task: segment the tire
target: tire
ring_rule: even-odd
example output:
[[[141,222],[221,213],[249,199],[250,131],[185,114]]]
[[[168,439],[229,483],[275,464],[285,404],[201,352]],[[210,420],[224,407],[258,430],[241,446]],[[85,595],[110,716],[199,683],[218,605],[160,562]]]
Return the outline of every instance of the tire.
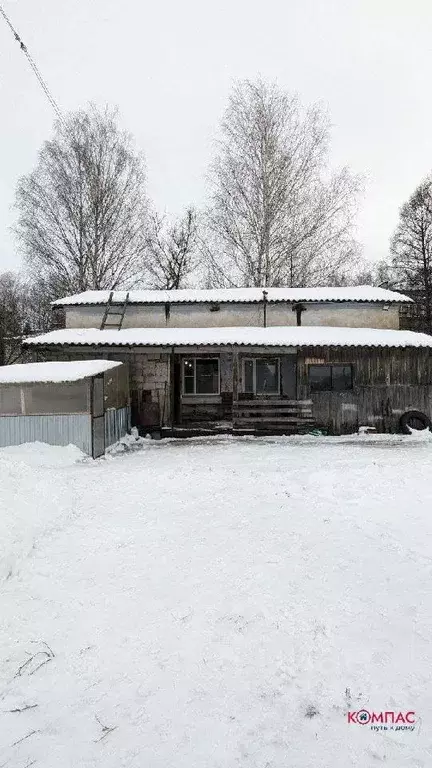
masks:
[[[410,434],[412,429],[420,430],[431,429],[432,424],[431,420],[427,415],[420,411],[412,410],[413,411],[408,411],[403,414],[400,419],[400,425],[401,431],[405,434]]]

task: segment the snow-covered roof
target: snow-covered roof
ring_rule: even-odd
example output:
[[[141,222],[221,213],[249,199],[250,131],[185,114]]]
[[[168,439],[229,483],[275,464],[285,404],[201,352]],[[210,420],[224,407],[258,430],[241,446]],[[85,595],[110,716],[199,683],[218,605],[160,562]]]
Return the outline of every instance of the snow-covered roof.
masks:
[[[282,327],[223,327],[201,328],[138,328],[117,330],[81,329],[67,329],[54,331],[40,336],[27,338],[25,342],[26,346],[46,345],[127,346],[172,347],[203,346],[262,346],[266,347],[331,346],[402,347],[421,347],[432,348],[432,336],[410,331],[386,330],[363,328],[303,326],[284,326]]]
[[[85,360],[87,361],[59,362],[46,362],[11,365],[0,367],[0,384],[49,383],[58,383],[73,382],[94,376],[121,365],[120,362],[101,360]]]
[[[128,303],[135,304],[196,303],[254,303],[263,301],[263,290],[267,291],[267,301],[272,302],[377,302],[390,303],[411,302],[410,298],[402,294],[377,287],[365,285],[353,287],[279,288],[255,288],[203,289],[157,290],[138,290],[129,292]],[[106,304],[109,298],[110,291],[88,291],[59,299],[52,304],[59,306],[76,305],[89,305]],[[114,291],[113,296],[114,303],[122,304],[126,297],[126,291]]]

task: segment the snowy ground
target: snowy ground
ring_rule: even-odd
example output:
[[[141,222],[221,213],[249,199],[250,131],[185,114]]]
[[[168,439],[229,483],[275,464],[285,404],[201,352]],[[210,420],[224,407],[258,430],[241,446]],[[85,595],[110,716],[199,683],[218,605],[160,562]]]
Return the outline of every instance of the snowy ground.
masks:
[[[432,442],[409,438],[348,438],[229,439],[148,442],[141,452],[82,462],[78,450],[27,446],[0,450],[0,766],[6,768],[326,768],[370,767],[427,768],[432,765]],[[347,722],[347,710],[416,711],[415,731],[379,731]]]

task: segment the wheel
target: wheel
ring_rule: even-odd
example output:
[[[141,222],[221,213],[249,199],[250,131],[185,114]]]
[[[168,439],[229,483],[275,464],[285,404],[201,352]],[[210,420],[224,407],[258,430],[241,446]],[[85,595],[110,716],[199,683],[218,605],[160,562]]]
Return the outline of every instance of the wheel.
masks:
[[[411,430],[423,430],[431,428],[431,419],[427,415],[420,411],[412,410],[403,414],[400,419],[400,425],[401,431],[405,434],[410,434]]]

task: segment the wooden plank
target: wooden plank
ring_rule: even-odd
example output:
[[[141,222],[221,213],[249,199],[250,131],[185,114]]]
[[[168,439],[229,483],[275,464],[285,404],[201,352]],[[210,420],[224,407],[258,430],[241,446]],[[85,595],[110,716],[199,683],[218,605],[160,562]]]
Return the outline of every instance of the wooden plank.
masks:
[[[313,407],[313,403],[303,404],[287,404],[289,405],[281,404],[276,404],[266,403],[262,405],[257,405],[253,403],[248,403],[244,404],[238,403],[232,405],[238,410],[248,410],[253,409],[262,411],[265,410],[299,410],[310,409]]]
[[[175,376],[175,357],[172,351],[169,356],[169,379],[169,413],[166,414],[166,419],[167,423],[173,426],[175,420],[176,408],[176,399]]]
[[[258,437],[265,437],[288,436],[302,434],[307,434],[310,430],[310,428],[299,430],[289,427],[278,429],[267,429],[263,428],[257,429],[248,429],[244,428],[233,429],[232,434],[238,436],[248,436],[250,435]]]
[[[288,416],[284,419],[259,419],[255,417],[249,418],[235,419],[234,422],[236,424],[245,424],[249,425],[256,424],[260,425],[261,427],[265,424],[270,427],[273,424],[297,424],[300,426],[303,424],[311,424],[316,421],[312,417],[308,417],[303,419],[298,419],[293,416]]]
[[[231,398],[232,400],[233,384],[233,364],[232,355],[228,353],[220,352],[220,388],[221,392],[226,393],[231,393]]]
[[[280,358],[280,372],[282,393],[286,396],[293,398],[297,396],[297,355],[285,355]]]
[[[305,405],[312,406],[313,402],[311,399],[307,400],[290,400],[267,398],[262,399],[242,400],[234,400],[233,405],[236,406],[258,406],[281,405],[300,406]]]
[[[258,419],[284,418],[285,419],[291,418],[294,416],[299,419],[303,419],[313,415],[311,410],[305,411],[255,411],[252,409],[249,411],[239,411],[233,415],[235,419],[239,419],[256,417]]]
[[[313,430],[315,427],[314,423],[298,425],[298,424],[270,424],[265,423],[261,424],[255,423],[249,424],[235,424],[233,428],[236,431],[243,430],[251,434],[258,434],[264,432],[268,434],[277,434],[281,433],[298,434]]]
[[[313,413],[312,408],[296,409],[282,409],[278,408],[272,409],[257,409],[250,407],[252,408],[241,409],[237,409],[233,411],[234,415],[238,416],[242,414],[249,415],[247,414],[255,413],[260,416],[271,415],[279,415],[283,416],[296,415],[308,415]]]
[[[235,416],[235,419],[273,420],[298,420],[309,419],[313,417],[313,413],[303,414],[285,414],[281,415],[267,414],[254,414],[252,413],[250,414]]]
[[[297,406],[299,405],[287,405],[289,406],[280,405],[274,404],[276,405],[267,404],[262,406],[258,406],[251,403],[246,405],[238,405],[234,406],[234,410],[252,410],[263,411],[270,410],[295,411],[312,410],[312,404]]]
[[[232,382],[233,402],[233,406],[237,402],[239,383],[239,367],[240,363],[238,350],[234,348],[232,355]]]
[[[275,419],[297,419],[300,421],[303,419],[311,419],[313,415],[311,410],[307,413],[267,413],[263,414],[252,411],[248,413],[240,413],[235,415],[233,419],[257,419],[259,420],[266,419],[269,421]]]

